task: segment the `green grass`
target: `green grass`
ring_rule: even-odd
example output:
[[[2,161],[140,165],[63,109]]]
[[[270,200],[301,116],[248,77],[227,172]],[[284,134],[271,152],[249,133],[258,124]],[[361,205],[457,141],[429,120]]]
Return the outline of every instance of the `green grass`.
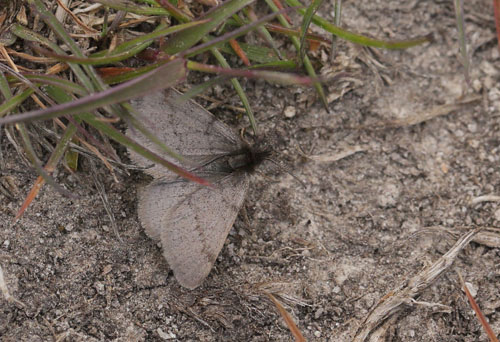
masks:
[[[4,99],[0,107],[0,125],[13,125],[26,153],[43,180],[60,191],[65,192],[51,177],[51,173],[62,165],[70,142],[74,141],[93,148],[102,160],[117,158],[107,143],[108,138],[191,180],[203,182],[195,176],[149,151],[127,137],[112,123],[117,120],[132,125],[159,146],[168,154],[179,160],[182,158],[151,134],[135,116],[126,101],[154,91],[182,84],[190,70],[215,75],[212,81],[193,89],[192,94],[199,93],[211,85],[229,80],[238,95],[250,121],[254,134],[258,134],[258,124],[254,117],[251,106],[238,78],[256,78],[279,84],[313,86],[325,107],[327,103],[322,81],[318,76],[308,50],[311,43],[324,44],[333,40],[308,33],[309,26],[315,25],[339,39],[347,40],[356,44],[387,49],[402,49],[428,42],[431,38],[423,37],[394,42],[379,40],[345,30],[314,14],[323,2],[315,0],[307,8],[297,0],[286,0],[287,8],[280,10],[272,0],[265,0],[270,12],[258,19],[251,6],[254,0],[230,0],[197,19],[165,0],[145,1],[97,0],[105,7],[92,15],[107,17],[120,11],[133,13],[142,17],[152,29],[148,32],[135,32],[137,37],[112,45],[110,22],[97,26],[99,40],[88,38],[87,43],[94,51],[90,54],[84,52],[79,44],[83,39],[75,40],[41,0],[27,0],[30,6],[29,23],[37,14],[44,25],[43,30],[34,31],[28,27],[18,24],[12,25],[10,29],[25,53],[33,51],[59,62],[62,70],[58,76],[47,73],[51,65],[46,65],[47,69],[33,73],[24,73],[16,70],[17,64],[0,68],[0,91]],[[44,166],[33,149],[34,134],[30,134],[30,124],[43,120],[56,120],[59,139]],[[234,68],[226,57],[240,53],[246,55],[252,66],[242,69]],[[240,52],[235,52],[229,43],[237,38],[242,42],[249,31],[261,38],[255,44],[239,43]],[[294,46],[296,53],[291,57],[278,49],[277,39],[287,41]],[[201,54],[211,54],[218,65],[212,65],[196,62]],[[303,16],[302,23],[290,24],[285,16],[294,11]],[[130,59],[145,60],[147,55],[151,63],[138,67],[130,67]],[[43,102],[43,107],[26,112],[23,108],[32,107]],[[276,19],[280,22],[280,26],[269,24]],[[292,69],[302,71],[298,73],[286,72]],[[121,21],[126,23],[132,20],[126,17]],[[46,37],[55,36],[57,42]],[[124,29],[118,27],[118,32],[122,34]],[[27,204],[36,196],[36,191]]]

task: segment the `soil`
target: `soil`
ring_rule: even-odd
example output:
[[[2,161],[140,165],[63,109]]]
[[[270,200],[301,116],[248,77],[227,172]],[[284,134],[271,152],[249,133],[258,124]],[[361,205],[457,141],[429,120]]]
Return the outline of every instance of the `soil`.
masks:
[[[313,53],[323,76],[338,76],[325,85],[330,103],[325,111],[312,88],[277,86],[254,80],[242,81],[253,106],[261,134],[277,134],[283,142],[278,148],[286,173],[271,165],[256,173],[243,208],[210,275],[200,288],[190,291],[179,286],[162,255],[161,249],[144,234],[136,215],[136,190],[149,180],[140,172],[117,172],[117,182],[98,161],[94,173],[88,158],[82,157],[79,171],[72,174],[61,168],[54,176],[58,182],[80,198],[68,199],[46,185],[20,221],[14,227],[10,224],[37,176],[2,134],[0,213],[0,264],[11,301],[0,299],[0,334],[2,341],[289,341],[295,340],[267,293],[271,293],[282,303],[308,341],[345,341],[360,340],[399,341],[488,341],[462,289],[459,274],[463,277],[495,333],[500,334],[500,147],[500,56],[496,40],[491,2],[465,1],[466,37],[471,58],[469,87],[466,82],[460,56],[453,2],[417,1],[343,2],[343,28],[392,41],[434,33],[434,42],[402,51],[366,49],[337,39],[332,62],[329,47]],[[477,228],[484,229],[456,251],[443,271],[408,293],[415,279],[450,251],[461,236]],[[239,107],[239,100],[232,89],[218,86],[207,94]],[[249,127],[246,118],[234,120],[234,113],[221,107],[215,113],[236,128]],[[116,233],[106,211],[97,184],[102,184],[116,223]],[[378,308],[406,293],[397,306],[378,317]],[[332,5],[324,2],[319,12],[331,20]],[[129,161],[122,149],[122,160]]]

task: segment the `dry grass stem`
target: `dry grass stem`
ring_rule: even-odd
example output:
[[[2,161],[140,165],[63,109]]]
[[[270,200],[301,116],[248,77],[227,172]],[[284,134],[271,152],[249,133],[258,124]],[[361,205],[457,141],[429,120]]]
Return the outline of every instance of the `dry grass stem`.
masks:
[[[500,202],[500,196],[494,195],[482,195],[484,196],[479,196],[472,199],[471,201],[471,205],[474,205],[483,202]]]
[[[449,251],[434,263],[423,270],[411,279],[404,283],[407,284],[393,290],[393,292],[379,302],[367,317],[362,325],[362,328],[357,333],[353,341],[358,342],[365,341],[368,336],[383,322],[391,316],[397,313],[409,305],[412,305],[412,300],[431,284],[434,280],[451,266],[461,250],[466,247],[469,243],[481,229],[476,229],[470,231],[462,236]]]
[[[473,95],[465,98],[455,103],[451,104],[440,105],[424,111],[409,116],[405,118],[393,120],[386,124],[390,127],[404,127],[416,125],[434,118],[447,115],[454,111],[461,109],[463,105],[473,103],[481,100],[483,96],[477,95]]]

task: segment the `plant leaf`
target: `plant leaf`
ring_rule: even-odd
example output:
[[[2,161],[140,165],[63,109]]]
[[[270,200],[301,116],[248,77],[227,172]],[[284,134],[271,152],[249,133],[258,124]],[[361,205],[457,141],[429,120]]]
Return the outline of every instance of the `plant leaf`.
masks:
[[[130,81],[100,92],[92,94],[68,103],[59,104],[45,109],[37,110],[17,115],[13,115],[0,119],[0,125],[18,122],[28,122],[36,120],[43,120],[64,115],[74,115],[83,112],[89,112],[101,107],[126,101],[150,92],[173,86],[186,76],[186,69],[184,60],[180,59],[175,59],[153,70]]]
[[[215,9],[202,18],[211,20],[208,22],[178,33],[169,39],[163,48],[164,52],[170,55],[173,55],[186,50],[190,48],[205,37],[208,33],[228,18],[239,10],[253,2],[255,0],[230,0]]]

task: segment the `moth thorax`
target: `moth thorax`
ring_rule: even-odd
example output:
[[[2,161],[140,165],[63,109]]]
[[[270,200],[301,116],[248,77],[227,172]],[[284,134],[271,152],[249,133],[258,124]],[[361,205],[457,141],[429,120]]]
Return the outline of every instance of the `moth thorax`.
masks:
[[[248,165],[252,163],[252,155],[249,153],[244,153],[240,154],[237,154],[233,156],[229,156],[228,163],[231,169],[236,170],[242,169],[248,167]]]

